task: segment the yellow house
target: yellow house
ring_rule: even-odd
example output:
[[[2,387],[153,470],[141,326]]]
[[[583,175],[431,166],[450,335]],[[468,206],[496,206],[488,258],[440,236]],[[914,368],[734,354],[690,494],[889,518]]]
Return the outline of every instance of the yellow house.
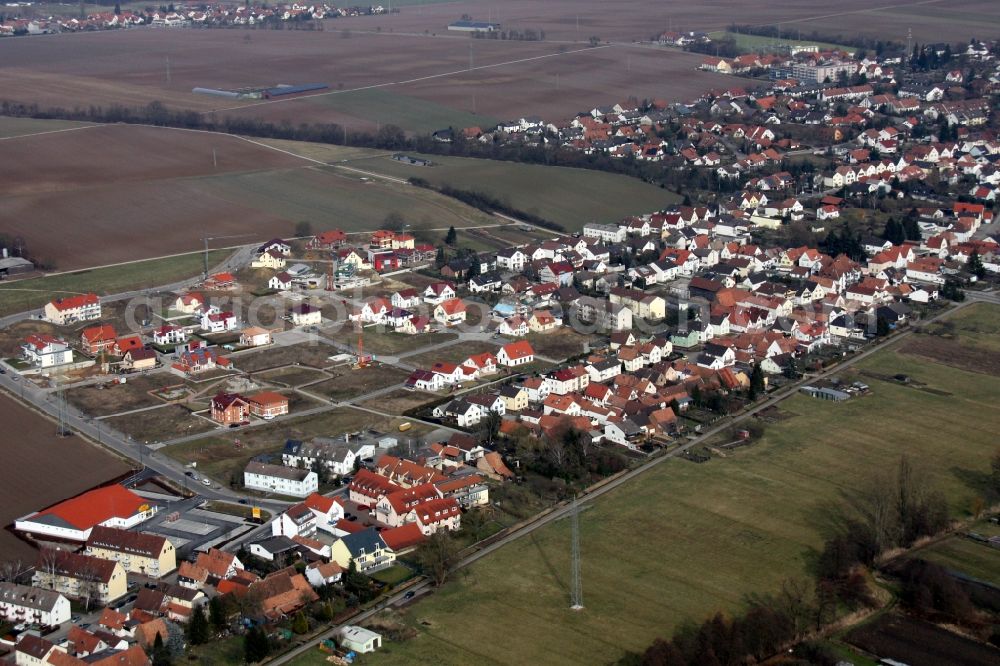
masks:
[[[104,559],[118,561],[128,573],[138,573],[155,579],[163,576],[177,568],[175,548],[171,542],[162,536],[96,525],[87,541],[87,554]]]
[[[505,412],[520,411],[528,408],[529,401],[528,396],[528,391],[521,387],[510,385],[504,385],[500,391],[499,396],[505,403]]]
[[[32,580],[32,586],[44,589],[53,590],[70,597],[88,599],[99,604],[105,605],[125,595],[127,591],[127,579],[125,570],[119,562],[70,552],[47,549],[41,552]]]
[[[385,543],[379,534],[378,530],[373,527],[340,538],[331,548],[331,559],[346,570],[353,559],[358,572],[372,572],[392,565],[396,558],[395,552]]]
[[[273,250],[269,250],[262,253],[253,259],[251,263],[251,268],[266,268],[276,270],[284,269],[286,263],[285,257],[278,252]]]
[[[127,351],[121,362],[121,367],[126,370],[141,371],[155,368],[157,364],[157,356],[155,351],[148,349],[135,349]]]
[[[558,328],[561,324],[561,320],[556,318],[549,310],[535,310],[528,321],[529,330],[533,332],[546,332]]]

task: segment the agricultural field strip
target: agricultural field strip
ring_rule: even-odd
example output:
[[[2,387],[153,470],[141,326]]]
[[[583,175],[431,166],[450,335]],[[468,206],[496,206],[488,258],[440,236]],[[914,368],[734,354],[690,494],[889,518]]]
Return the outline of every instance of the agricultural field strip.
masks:
[[[33,137],[44,135],[55,134],[90,129],[96,127],[100,127],[100,125],[84,125],[82,126],[57,129],[31,133],[7,136],[0,136],[0,141]]]
[[[274,99],[243,105],[221,108],[203,112],[203,115],[214,113],[252,108],[319,97],[324,97],[367,90],[406,85],[485,70],[584,52],[589,52],[619,46],[616,44],[606,44],[593,47],[588,46],[583,48],[513,60],[472,67],[403,80],[385,82],[347,89],[310,94],[281,99]]]
[[[847,11],[820,15],[782,20],[781,24],[810,22],[835,18],[857,14],[864,14],[872,12],[893,10],[898,9],[907,9],[922,5],[938,4],[949,0],[921,0],[914,2],[900,3],[889,5]],[[764,23],[751,25],[761,26],[772,25],[774,21]]]

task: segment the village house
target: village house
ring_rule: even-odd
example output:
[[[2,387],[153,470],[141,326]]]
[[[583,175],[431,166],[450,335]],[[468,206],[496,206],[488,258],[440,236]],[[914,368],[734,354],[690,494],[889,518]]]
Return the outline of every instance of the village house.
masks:
[[[289,399],[285,396],[279,393],[271,391],[265,391],[249,396],[246,400],[251,414],[265,420],[269,420],[289,413]]]
[[[318,490],[318,477],[314,471],[299,469],[252,461],[244,469],[244,487],[248,489],[288,496],[303,498]]]
[[[223,311],[216,306],[212,306],[202,312],[200,320],[200,326],[201,330],[209,333],[220,333],[234,330],[238,326],[238,321],[235,315],[232,311]]]
[[[396,555],[383,540],[376,528],[371,527],[364,530],[341,537],[331,548],[331,560],[346,570],[353,560],[357,571],[368,574],[393,565]]]
[[[534,359],[534,350],[528,341],[524,340],[503,345],[496,355],[497,361],[501,366],[514,367],[531,363]]]
[[[250,407],[248,401],[238,394],[230,393],[218,393],[211,401],[211,418],[215,421],[224,425],[239,424],[249,422]]]
[[[450,284],[446,282],[437,282],[427,286],[423,294],[424,302],[433,305],[438,305],[448,300],[455,298],[456,294],[454,287]]]
[[[141,348],[127,351],[120,362],[120,367],[123,371],[132,372],[137,372],[149,370],[155,368],[158,363],[158,356],[154,350]]]
[[[173,305],[173,309],[182,314],[195,314],[200,312],[205,306],[205,299],[200,293],[190,292],[178,296]]]
[[[0,582],[0,617],[13,624],[30,623],[55,627],[69,621],[71,617],[70,601],[65,596],[57,592],[18,584],[11,582]]]
[[[293,325],[298,327],[307,326],[316,326],[322,324],[322,312],[318,307],[305,303],[300,303],[291,307],[290,312],[290,318]]]
[[[272,339],[271,332],[266,329],[258,327],[249,327],[241,330],[240,341],[240,346],[249,347],[258,347],[268,345],[272,343]]]
[[[79,322],[99,319],[102,313],[100,299],[96,294],[88,293],[65,298],[58,298],[46,304],[44,308],[44,318],[48,321],[57,325],[65,326]]]
[[[21,346],[21,357],[28,363],[37,368],[50,368],[73,363],[73,352],[69,345],[66,341],[48,334],[37,333],[29,335]]]
[[[81,344],[86,351],[93,355],[110,351],[113,347],[117,337],[114,327],[108,323],[90,327],[84,329],[81,334]]]
[[[127,594],[126,572],[120,563],[87,555],[58,550],[44,550],[40,555],[32,579],[32,586],[52,590],[71,598],[83,598],[105,605]]]
[[[454,326],[465,322],[467,311],[465,303],[460,299],[456,298],[452,298],[440,302],[435,308],[433,314],[436,321],[446,326]]]
[[[167,324],[153,330],[152,334],[153,344],[161,346],[169,346],[181,344],[187,341],[188,335],[187,329],[175,325]]]
[[[153,578],[159,578],[177,569],[176,552],[172,543],[163,536],[159,535],[101,526],[95,526],[87,540],[86,554],[103,559],[116,561],[122,565],[126,572],[138,574]]]

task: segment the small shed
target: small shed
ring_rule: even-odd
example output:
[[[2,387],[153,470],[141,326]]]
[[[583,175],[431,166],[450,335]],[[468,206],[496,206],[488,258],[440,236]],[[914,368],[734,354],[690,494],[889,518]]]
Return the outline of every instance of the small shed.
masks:
[[[363,654],[373,652],[381,647],[381,636],[377,633],[359,626],[350,625],[346,625],[339,631],[339,641],[341,648]]]

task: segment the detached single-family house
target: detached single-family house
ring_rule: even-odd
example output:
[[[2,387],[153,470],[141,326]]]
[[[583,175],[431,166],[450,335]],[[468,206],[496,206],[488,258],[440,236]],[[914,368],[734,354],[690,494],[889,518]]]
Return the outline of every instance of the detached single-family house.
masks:
[[[291,322],[295,326],[315,326],[322,324],[322,314],[321,309],[307,303],[301,303],[293,306],[290,311]]]
[[[48,368],[73,363],[73,352],[69,345],[66,341],[48,334],[40,333],[28,335],[21,347],[22,358],[36,368]]]
[[[509,343],[503,346],[496,355],[498,364],[509,367],[513,367],[531,363],[534,359],[534,351],[529,342],[525,340]]]
[[[434,319],[442,324],[446,326],[452,326],[465,322],[467,313],[466,307],[463,301],[457,298],[451,298],[441,302],[434,308]]]

